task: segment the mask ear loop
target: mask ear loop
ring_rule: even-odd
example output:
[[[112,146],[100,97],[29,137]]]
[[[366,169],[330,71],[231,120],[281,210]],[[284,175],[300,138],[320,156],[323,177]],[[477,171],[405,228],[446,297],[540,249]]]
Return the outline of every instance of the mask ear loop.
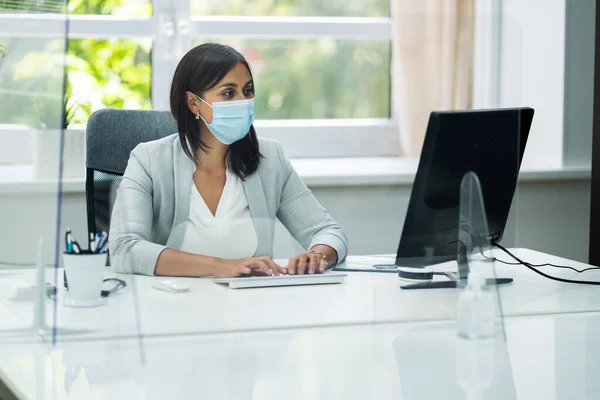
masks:
[[[212,108],[214,107],[212,105],[208,103],[199,96],[197,95],[195,95],[198,99],[204,103]]]
[[[201,119],[207,126],[209,125],[200,114],[199,112],[200,111],[196,112],[195,119],[197,120]],[[199,96],[195,94],[194,94],[198,99],[204,103],[212,108],[215,108],[210,104],[208,103]]]

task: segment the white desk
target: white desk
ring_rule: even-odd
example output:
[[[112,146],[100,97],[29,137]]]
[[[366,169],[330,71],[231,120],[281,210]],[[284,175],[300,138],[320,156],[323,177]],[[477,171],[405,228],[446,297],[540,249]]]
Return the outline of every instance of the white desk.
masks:
[[[244,334],[202,335],[175,338],[117,339],[82,342],[63,342],[54,347],[44,344],[0,345],[0,378],[22,399],[50,400],[85,399],[204,399],[229,400],[238,399],[291,400],[334,399],[423,400],[434,399],[457,400],[465,397],[457,382],[454,331],[439,323],[407,324],[300,329]],[[600,315],[573,315],[515,318],[507,322],[508,354],[513,366],[507,366],[507,352],[497,347],[493,360],[493,379],[484,399],[518,400],[561,399],[594,400],[600,397]]]
[[[401,281],[394,274],[372,273],[349,273],[345,284],[337,285],[234,290],[212,283],[211,279],[185,279],[191,288],[191,292],[180,294],[169,293],[150,288],[153,277],[120,275],[129,282],[127,288],[109,299],[106,306],[90,309],[65,308],[59,300],[57,319],[59,327],[78,330],[89,330],[89,336],[104,338],[135,336],[141,332],[145,336],[178,335],[255,330],[299,328],[313,326],[331,326],[382,323],[454,320],[457,291],[450,289],[422,290],[400,290]],[[600,291],[598,287],[562,283],[548,280],[521,266],[511,266],[495,263],[498,276],[515,278],[514,284],[499,287],[504,315],[513,316],[574,313],[600,311]],[[0,298],[6,308],[13,311],[12,326],[15,327],[14,316],[18,316],[22,327],[32,323],[32,301],[7,300]],[[516,249],[515,254],[532,263],[550,262],[584,268],[583,264],[525,249]],[[600,271],[589,271],[582,275],[566,270],[544,267],[545,272],[558,276],[581,279],[600,280]],[[48,301],[47,321],[52,322],[52,306]],[[69,335],[61,335],[60,340],[70,340]],[[450,262],[448,269],[457,268]],[[0,327],[8,325],[0,320]],[[507,261],[507,256],[497,255]]]

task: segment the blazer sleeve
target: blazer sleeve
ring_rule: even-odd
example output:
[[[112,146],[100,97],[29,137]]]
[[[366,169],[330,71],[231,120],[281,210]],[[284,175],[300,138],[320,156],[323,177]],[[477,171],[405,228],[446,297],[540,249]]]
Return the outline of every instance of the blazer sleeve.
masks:
[[[337,253],[339,264],[345,259],[348,251],[348,239],[345,233],[329,214],[326,209],[322,207],[301,179],[289,161],[284,155],[281,146],[277,142],[277,149],[284,175],[284,182],[277,217],[299,243],[306,249],[318,244],[326,245],[332,247]]]
[[[154,216],[153,205],[153,186],[152,177],[149,171],[149,155],[147,149],[142,145],[138,145],[131,153],[128,164],[117,192],[112,214],[109,237],[109,245],[112,268],[117,272],[153,275],[158,257],[166,246],[150,242]]]

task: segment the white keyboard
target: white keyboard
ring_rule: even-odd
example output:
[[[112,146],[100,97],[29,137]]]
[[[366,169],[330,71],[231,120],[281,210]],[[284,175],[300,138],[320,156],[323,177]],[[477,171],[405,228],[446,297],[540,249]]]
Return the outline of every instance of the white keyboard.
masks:
[[[231,289],[284,286],[314,285],[333,284],[338,284],[343,283],[347,274],[338,272],[329,272],[323,274],[301,275],[260,276],[229,278],[217,278],[213,280],[214,283],[223,284],[228,284]]]

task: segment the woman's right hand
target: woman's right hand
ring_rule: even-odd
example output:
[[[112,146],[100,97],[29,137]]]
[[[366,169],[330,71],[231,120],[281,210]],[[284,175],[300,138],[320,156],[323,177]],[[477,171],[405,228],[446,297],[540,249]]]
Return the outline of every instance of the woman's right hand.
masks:
[[[246,275],[269,276],[273,275],[277,276],[283,274],[288,274],[287,269],[278,265],[269,257],[250,257],[252,258],[247,258],[232,260],[223,260],[224,262],[215,269],[215,277],[220,278],[226,278],[237,277]]]

